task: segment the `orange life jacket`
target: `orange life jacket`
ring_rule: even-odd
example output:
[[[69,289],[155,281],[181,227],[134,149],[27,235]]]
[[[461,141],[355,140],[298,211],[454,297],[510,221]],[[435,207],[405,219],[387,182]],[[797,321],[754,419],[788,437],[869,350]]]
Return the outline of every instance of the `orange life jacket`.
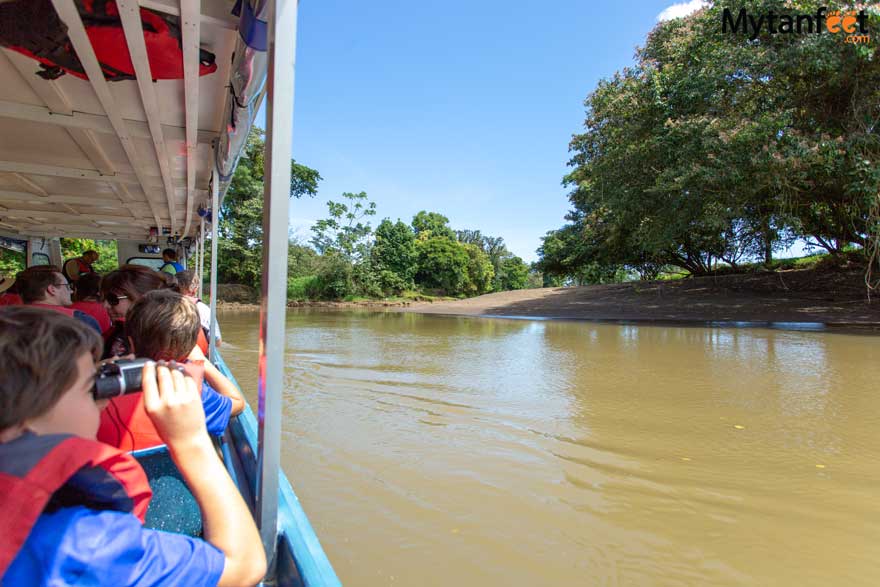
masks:
[[[38,435],[28,433],[12,441],[0,444],[0,537],[0,577],[2,577],[23,546],[31,530],[44,510],[76,505],[80,505],[99,510],[111,510],[135,514],[143,523],[152,493],[146,476],[140,465],[133,457],[105,444],[79,437],[67,435]]]
[[[144,408],[143,393],[138,392],[113,398],[101,413],[100,424],[97,436],[99,441],[124,451],[134,451],[161,445],[164,443]],[[196,382],[197,390],[201,392],[204,375],[204,361],[188,361],[182,365],[187,372]]]

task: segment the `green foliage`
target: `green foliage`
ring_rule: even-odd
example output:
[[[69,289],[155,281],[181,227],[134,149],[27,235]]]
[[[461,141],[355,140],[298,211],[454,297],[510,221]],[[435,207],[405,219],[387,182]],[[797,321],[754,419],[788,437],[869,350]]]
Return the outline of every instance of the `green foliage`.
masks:
[[[305,276],[311,276],[316,273],[319,257],[316,251],[310,247],[294,240],[290,240],[288,244],[288,278],[297,278]]]
[[[116,241],[110,240],[97,240],[77,238],[60,238],[62,257],[64,261],[81,256],[83,252],[90,250],[94,250],[99,254],[99,258],[93,265],[93,269],[99,273],[104,274],[118,268],[119,262]]]
[[[301,301],[309,299],[309,293],[318,290],[317,276],[311,275],[295,277],[289,276],[287,283],[287,299],[292,300]]]
[[[423,287],[441,289],[449,295],[454,295],[465,290],[469,280],[468,269],[471,260],[463,244],[444,236],[427,236],[427,238],[420,238],[415,242],[418,255],[418,268],[415,280]]]
[[[497,289],[502,290],[510,290],[525,289],[529,287],[529,267],[519,256],[511,256],[501,260],[499,273],[496,277]]]
[[[461,292],[470,296],[483,294],[491,291],[494,274],[494,269],[488,255],[478,246],[471,244],[460,244],[464,249],[468,257],[467,274],[467,279]]]
[[[254,127],[250,133],[233,177],[219,212],[220,218],[218,252],[218,280],[224,283],[240,283],[259,287],[262,271],[262,235],[264,160],[265,143],[262,130]],[[305,195],[317,195],[318,182],[322,179],[319,173],[315,170],[291,161],[291,175],[290,196],[299,198]]]
[[[386,217],[375,230],[375,239],[371,252],[373,266],[379,274],[379,281],[381,289],[388,295],[400,293],[404,290],[413,288],[418,259],[415,241],[415,235],[412,228],[399,220],[393,224]]]
[[[448,224],[449,222],[448,218],[439,213],[433,212],[420,211],[413,217],[412,226],[416,236],[427,238],[429,236],[441,237],[453,240],[456,238],[455,234]]]
[[[312,228],[314,235],[311,241],[318,253],[323,255],[331,253],[341,255],[351,263],[357,263],[366,258],[369,250],[369,239],[372,233],[370,222],[363,222],[366,218],[376,214],[376,204],[368,200],[366,192],[355,193],[343,193],[342,197],[346,199],[348,203],[327,202],[330,217],[318,221]]]
[[[0,277],[13,277],[19,272],[25,270],[25,255],[22,253],[3,248],[0,248]]]
[[[321,299],[332,300],[341,299],[355,292],[352,266],[348,259],[338,253],[332,252],[322,256],[317,267],[317,272],[313,279],[304,283],[304,289],[309,299]]]
[[[616,279],[634,269],[646,276],[657,275],[664,265],[673,265],[698,275],[712,270],[719,261],[734,267],[753,258],[771,263],[772,254],[799,236],[837,255],[850,243],[865,245],[877,221],[869,221],[880,191],[880,61],[875,48],[844,43],[844,35],[787,34],[771,35],[765,31],[751,42],[746,35],[723,34],[718,30],[723,6],[716,4],[692,15],[658,24],[637,54],[637,63],[602,82],[586,100],[586,130],[571,140],[572,171],[565,179],[573,208],[564,227],[543,237],[538,268],[546,274],[596,281]],[[735,12],[746,5],[750,13],[813,13],[822,4],[833,10],[844,6],[838,2],[764,0],[724,4]],[[880,15],[871,12],[869,29],[880,29]]]

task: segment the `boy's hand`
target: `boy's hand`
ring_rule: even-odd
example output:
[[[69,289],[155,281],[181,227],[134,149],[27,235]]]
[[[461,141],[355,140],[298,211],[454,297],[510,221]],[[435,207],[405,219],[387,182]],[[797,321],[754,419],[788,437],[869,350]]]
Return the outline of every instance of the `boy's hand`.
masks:
[[[157,364],[151,362],[144,365],[142,377],[144,404],[145,410],[155,426],[162,440],[172,449],[183,449],[196,444],[210,443],[206,428],[204,411],[199,393],[193,380],[175,368],[170,369],[161,362]]]

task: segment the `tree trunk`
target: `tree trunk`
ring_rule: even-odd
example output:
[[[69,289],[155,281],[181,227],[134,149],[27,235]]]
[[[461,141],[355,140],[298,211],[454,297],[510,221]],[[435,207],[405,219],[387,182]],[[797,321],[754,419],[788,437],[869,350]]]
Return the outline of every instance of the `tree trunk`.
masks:
[[[763,221],[763,228],[764,262],[765,266],[769,268],[772,264],[773,238],[773,232],[770,226],[769,218],[765,218]]]

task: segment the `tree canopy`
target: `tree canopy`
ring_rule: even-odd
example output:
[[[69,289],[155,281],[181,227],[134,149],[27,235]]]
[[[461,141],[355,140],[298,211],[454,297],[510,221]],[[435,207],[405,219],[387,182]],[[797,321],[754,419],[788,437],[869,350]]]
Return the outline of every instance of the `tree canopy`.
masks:
[[[544,236],[538,265],[545,273],[602,280],[621,271],[636,270],[649,277],[668,264],[702,275],[720,261],[734,266],[743,260],[766,260],[797,237],[834,254],[853,244],[866,250],[878,233],[877,210],[880,187],[880,60],[876,45],[846,43],[842,34],[771,34],[765,29],[751,41],[749,35],[721,33],[722,6],[718,3],[685,17],[658,24],[636,54],[636,62],[603,82],[586,98],[585,132],[575,135],[570,144],[572,169],[563,182],[571,188],[567,225]],[[747,4],[750,13],[814,13],[821,4],[832,10],[844,7],[835,2],[763,0],[727,3],[734,12]],[[880,15],[869,13],[869,29],[880,30]]]
[[[218,279],[225,283],[240,283],[255,285],[261,283],[264,161],[265,144],[263,130],[253,126],[249,135],[241,157],[219,212]],[[305,195],[313,196],[317,194],[318,183],[322,178],[315,170],[291,160],[291,174],[290,197],[300,198]]]

